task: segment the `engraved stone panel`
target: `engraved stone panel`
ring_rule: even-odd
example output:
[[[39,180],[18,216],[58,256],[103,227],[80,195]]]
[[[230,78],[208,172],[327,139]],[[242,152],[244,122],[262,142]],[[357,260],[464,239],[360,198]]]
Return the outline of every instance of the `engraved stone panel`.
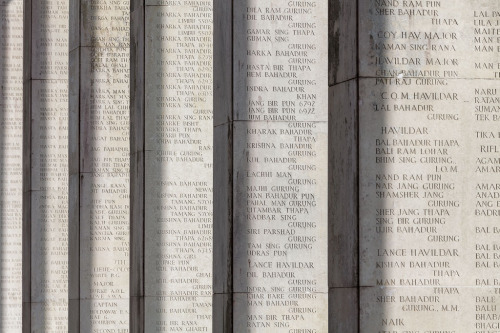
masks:
[[[21,332],[22,318],[22,286],[21,282],[22,274],[22,117],[22,101],[23,95],[22,88],[23,10],[23,1],[0,1],[0,223],[2,227],[0,231],[0,276],[1,280],[0,303],[0,332]]]
[[[89,76],[83,79],[83,86],[90,87],[88,108],[82,109],[81,129],[82,139],[80,167],[82,172],[80,193],[81,207],[80,215],[81,231],[80,237],[81,284],[82,310],[81,315],[91,320],[82,320],[82,331],[115,327],[125,331],[128,327],[128,304],[129,208],[129,149],[128,138],[129,134],[128,71],[128,50],[124,48],[104,48],[94,47],[85,49],[82,53],[82,64],[90,64]],[[111,310],[114,315],[108,318],[102,315]]]
[[[32,172],[31,245],[32,250],[31,263],[32,331],[37,332],[49,331],[54,332],[67,332],[67,259],[68,250],[67,227],[67,173],[67,80],[34,80],[32,84],[32,99],[33,103],[32,118]]]
[[[233,229],[234,332],[259,332],[266,331],[287,332],[291,329],[302,329],[323,332],[328,328],[327,243],[327,119],[328,98],[327,67],[327,3],[322,1],[294,2],[271,2],[246,1],[234,3],[234,72],[233,179],[234,216]]]
[[[56,1],[33,1],[31,10],[33,14],[26,23],[32,34],[31,48],[27,50],[28,63],[31,68],[31,96],[29,100],[31,113],[30,125],[31,141],[30,154],[26,155],[30,160],[31,174],[30,180],[31,192],[24,195],[31,195],[31,209],[29,219],[31,235],[25,235],[25,240],[30,242],[31,252],[31,321],[23,324],[32,326],[27,330],[34,332],[67,332],[68,316],[67,304],[68,290],[68,235],[67,231],[68,221],[68,160],[67,148],[68,136],[68,96],[67,92],[68,42],[68,4]]]
[[[361,332],[371,330],[397,332],[408,331],[491,332],[498,328],[497,305],[499,267],[497,261],[499,244],[497,238],[499,168],[498,161],[498,116],[500,96],[498,85],[500,60],[498,50],[498,1],[483,0],[471,2],[453,1],[366,1],[361,5],[360,54],[361,76],[370,77],[360,79],[360,284],[364,287],[361,292]]]
[[[145,54],[145,151],[145,217],[145,318],[145,331],[212,331],[212,158],[213,117],[212,112],[212,5],[210,1],[195,2],[185,1],[166,4],[162,1],[148,1],[145,10],[146,33]]]
[[[79,131],[79,138],[70,136],[70,153],[78,152],[78,166],[70,159],[70,178],[75,171],[79,179],[79,191],[75,192],[76,182],[70,181],[70,194],[79,196],[70,200],[70,206],[79,209],[79,226],[70,222],[70,234],[78,238],[79,248],[74,252],[70,243],[70,258],[78,257],[79,265],[70,266],[70,317],[76,310],[80,318],[75,322],[70,320],[70,330],[101,332],[112,330],[116,332],[128,332],[129,328],[129,142],[129,0],[114,1],[104,0],[97,3],[83,1],[70,19],[77,20],[82,19],[82,28],[79,35],[72,31],[72,35],[76,40],[76,48],[70,52],[73,59],[79,59],[80,66],[79,81],[73,81],[70,76],[70,91],[76,90],[71,85],[77,85],[79,98],[71,95],[70,108],[71,127]]]

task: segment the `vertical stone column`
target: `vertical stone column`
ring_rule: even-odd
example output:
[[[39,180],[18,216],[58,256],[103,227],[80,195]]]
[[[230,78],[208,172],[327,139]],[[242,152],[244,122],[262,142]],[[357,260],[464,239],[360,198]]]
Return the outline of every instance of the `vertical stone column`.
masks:
[[[128,332],[129,328],[129,88],[129,20],[130,6],[128,0],[107,0],[96,2],[71,0],[70,5],[70,22],[69,133],[69,332],[107,331]]]
[[[329,171],[329,289],[329,332],[348,333],[358,333],[359,303],[358,226],[358,69],[357,2],[349,0],[343,1],[331,1],[329,7]]]
[[[212,332],[212,153],[213,122],[212,113],[212,1],[187,1],[171,2],[148,0],[133,2],[131,18],[132,22],[131,105],[132,160],[131,199],[131,326],[134,332],[175,331]]]
[[[67,136],[68,118],[67,77],[68,51],[68,5],[63,2],[53,1],[25,1],[26,12],[24,20],[26,35],[24,54],[25,72],[25,110],[24,139],[26,146],[24,153],[24,182],[27,189],[25,202],[29,203],[24,208],[24,224],[23,239],[29,252],[24,252],[23,263],[25,270],[25,286],[23,332],[67,332],[68,313],[67,308],[68,253],[67,218],[68,188],[67,184],[68,174]]]
[[[0,332],[21,332],[22,316],[22,204],[22,109],[23,85],[22,80],[23,16],[22,0],[8,1],[2,0],[0,4],[0,226],[0,275],[1,282],[0,299]]]
[[[213,68],[213,90],[214,94],[213,103],[214,132],[213,161],[214,166],[213,183],[213,190],[218,195],[214,197],[213,226],[213,304],[212,319],[214,332],[233,332],[233,281],[232,277],[233,267],[232,255],[233,235],[233,202],[232,198],[233,188],[233,158],[232,154],[233,144],[232,132],[233,126],[233,76],[232,72],[233,60],[233,1],[214,0],[213,21],[213,53],[214,57]]]
[[[500,98],[499,84],[500,70],[498,29],[499,9],[497,0],[466,1],[384,1],[362,0],[359,9],[359,29],[360,179],[360,237],[361,331],[412,331],[489,332],[498,328],[497,308],[499,304],[498,227],[498,200],[500,184],[498,115]]]
[[[215,129],[214,192],[222,195],[215,196],[214,244],[215,248],[214,277],[215,298],[214,313],[214,332],[259,332],[266,330],[288,332],[292,329],[325,332],[328,328],[328,297],[327,148],[328,114],[327,3],[320,1],[294,2],[262,2],[250,0],[234,3],[231,10],[224,1],[216,2],[215,35],[214,47],[217,52],[224,52],[219,61],[215,63]],[[226,30],[231,30],[227,20],[233,20],[233,37],[228,36]]]

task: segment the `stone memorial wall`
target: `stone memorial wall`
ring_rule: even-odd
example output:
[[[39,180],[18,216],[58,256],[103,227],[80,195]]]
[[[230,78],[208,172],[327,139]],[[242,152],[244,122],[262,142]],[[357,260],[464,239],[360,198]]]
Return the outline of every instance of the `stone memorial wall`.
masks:
[[[67,184],[68,174],[68,137],[67,133],[68,121],[67,67],[68,63],[68,7],[66,3],[56,1],[26,2],[30,9],[25,12],[25,29],[31,37],[31,41],[25,41],[24,57],[25,65],[30,67],[25,70],[25,87],[29,87],[31,95],[25,94],[25,124],[24,138],[29,148],[24,150],[25,170],[25,186],[29,186],[30,191],[24,193],[26,206],[23,211],[25,223],[24,241],[31,252],[30,260],[24,259],[25,271],[30,278],[25,276],[26,283],[24,293],[25,311],[22,329],[26,332],[67,332],[68,317],[67,305],[68,291],[67,287],[68,275],[68,237],[67,233],[68,219],[68,188]]]
[[[240,1],[212,0],[0,0],[0,332],[148,332],[405,333],[493,333],[499,331],[500,267],[499,261],[500,171],[500,8],[498,0],[334,0]]]
[[[71,332],[105,332],[111,330],[118,332],[128,332],[129,328],[129,16],[130,4],[128,0],[79,1],[70,1],[70,45],[69,114],[69,213],[69,261],[69,328]]]
[[[456,0],[442,1],[364,0],[360,3],[359,53],[360,179],[360,279],[361,291],[361,332],[372,330],[390,332],[494,332],[499,328],[497,311],[499,287],[498,243],[499,149],[498,143],[500,56],[499,21],[500,13],[497,1],[485,0],[466,2]]]
[[[154,1],[140,2],[132,9],[132,35],[133,68],[131,80],[136,84],[132,89],[132,146],[134,150],[132,154],[132,255],[131,289],[132,297],[138,297],[140,304],[133,306],[132,326],[137,330],[175,332],[181,331],[212,332],[212,176],[212,135],[212,1],[178,1],[174,2]]]
[[[0,295],[0,332],[21,332],[22,316],[22,216],[22,111],[23,86],[22,82],[23,58],[23,11],[22,0],[8,1],[2,0],[0,4],[0,226],[0,278],[1,282]]]
[[[214,232],[220,233],[214,238],[215,254],[223,250],[231,256],[232,281],[226,293],[232,300],[232,323],[218,322],[215,331],[254,332],[267,331],[288,332],[292,329],[318,331],[326,331],[328,323],[327,240],[327,150],[320,147],[327,147],[327,109],[328,103],[327,76],[327,5],[318,1],[298,2],[272,2],[247,1],[234,4],[233,29],[234,37],[232,70],[233,82],[231,97],[227,91],[216,91],[215,99],[228,98],[233,104],[227,125],[223,121],[228,109],[220,110],[214,104],[214,112],[221,112],[215,124],[222,133],[216,133],[216,149],[225,149],[224,137],[225,124],[232,144],[229,155],[232,180],[228,181],[233,202],[232,215],[228,220],[230,227],[215,224]],[[225,249],[227,241],[218,242],[218,237],[232,237],[232,245]],[[217,186],[229,186],[216,181],[214,192],[225,191]],[[214,171],[226,173],[221,161]],[[216,264],[214,268],[221,275],[228,274]],[[214,85],[225,78],[215,78]],[[216,10],[225,11],[220,3]],[[227,233],[226,228],[232,228],[232,234]]]

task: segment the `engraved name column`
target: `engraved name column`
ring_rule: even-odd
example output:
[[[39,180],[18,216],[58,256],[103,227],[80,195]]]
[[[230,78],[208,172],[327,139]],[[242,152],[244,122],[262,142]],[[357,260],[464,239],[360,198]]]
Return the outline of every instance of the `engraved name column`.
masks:
[[[25,226],[23,239],[31,247],[31,256],[25,255],[22,264],[32,266],[24,268],[32,273],[24,278],[30,280],[24,293],[30,295],[29,304],[24,306],[24,317],[31,319],[23,321],[24,332],[67,332],[67,292],[68,273],[67,269],[68,241],[67,237],[68,167],[67,145],[68,107],[67,91],[68,37],[68,4],[60,1],[27,1],[28,10],[25,17],[25,29],[29,29],[30,41],[26,41],[25,56],[25,72],[30,74],[29,88],[24,95],[25,103],[26,122],[24,136],[30,146],[25,152],[25,172],[30,174],[24,180],[32,191],[25,193],[31,197],[26,201],[31,203],[24,212]]]
[[[129,322],[129,86],[129,24],[130,8],[128,0],[78,1],[70,1],[70,23],[69,130],[69,261],[69,332],[128,332]]]
[[[212,332],[212,159],[213,126],[212,104],[212,1],[175,1],[147,0],[134,2],[131,15],[132,31],[131,96],[132,119],[131,126],[132,139],[131,222],[131,319],[133,330],[149,332],[176,332],[181,331]]]
[[[1,281],[0,300],[0,332],[21,332],[22,316],[22,287],[21,283],[22,271],[22,145],[22,123],[23,73],[22,69],[23,63],[23,6],[22,1],[18,0],[9,1],[4,0],[0,2],[0,226],[0,277]]]
[[[234,210],[232,218],[233,238],[232,268],[233,332],[260,332],[264,331],[289,332],[293,329],[297,330],[325,332],[328,326],[327,247],[327,108],[328,101],[327,62],[327,3],[323,1],[248,1],[234,2],[233,76],[232,117],[232,164]],[[222,220],[215,220],[215,232],[220,232]],[[216,136],[215,143],[223,145],[223,138]],[[217,117],[216,126],[222,123],[222,117]],[[216,307],[214,316],[222,309]],[[221,203],[216,202],[215,207],[222,207]],[[225,111],[214,108],[215,113]],[[216,236],[214,244],[220,246]],[[223,331],[220,326],[213,329]]]
[[[360,76],[360,118],[360,275],[361,291],[361,331],[371,330],[397,332],[412,331],[491,332],[498,328],[499,279],[495,278],[500,273],[498,231],[500,184],[498,115],[500,98],[498,86],[500,64],[498,32],[500,14],[497,1],[485,0],[471,2],[453,1],[394,1],[364,0],[360,9]]]

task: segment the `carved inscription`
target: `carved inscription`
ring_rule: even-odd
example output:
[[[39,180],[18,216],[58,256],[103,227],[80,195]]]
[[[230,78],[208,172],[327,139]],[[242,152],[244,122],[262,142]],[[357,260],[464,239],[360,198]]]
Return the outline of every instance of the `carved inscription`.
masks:
[[[146,60],[146,204],[146,331],[178,332],[182,331],[211,332],[212,302],[212,166],[213,154],[212,139],[213,133],[212,100],[212,1],[177,1],[165,6],[162,2],[146,7],[147,29]]]
[[[360,88],[362,102],[360,111],[361,173],[360,203],[361,225],[361,286],[375,286],[362,291],[361,308],[366,309],[361,320],[361,329],[383,332],[409,332],[426,330],[444,332],[491,332],[498,327],[497,298],[499,280],[494,278],[499,272],[495,217],[500,215],[497,204],[499,161],[498,130],[500,94],[497,90],[499,74],[497,27],[500,15],[497,2],[487,0],[468,3],[456,1],[404,1],[366,0],[362,13],[366,18],[360,29],[364,57],[360,62],[362,69],[361,75],[375,78],[361,79]],[[373,41],[365,45],[369,37]]]
[[[81,130],[84,137],[81,149],[83,153],[81,164],[82,176],[81,199],[82,238],[81,263],[82,307],[82,317],[88,319],[81,322],[81,330],[96,332],[128,332],[129,310],[129,167],[129,26],[129,0],[102,0],[91,2],[88,6],[88,27],[87,36],[91,46],[82,48],[83,65],[88,67],[87,73],[82,73],[85,86],[81,87],[89,99],[83,102],[84,117],[81,121]]]
[[[22,287],[21,283],[22,273],[22,177],[22,77],[22,69],[23,59],[22,54],[23,42],[22,38],[23,24],[23,6],[22,1],[12,1],[8,2],[0,2],[0,223],[2,227],[0,231],[0,256],[1,260],[0,269],[1,284],[0,299],[0,331],[21,332],[22,318]]]
[[[33,77],[32,88],[32,181],[32,257],[32,332],[67,332],[68,256],[68,232],[67,228],[68,204],[68,158],[67,154],[68,102],[67,88],[68,44],[68,4],[57,1],[42,1],[33,3],[33,10],[40,16],[32,21],[33,40],[32,59],[32,73]]]
[[[67,262],[68,258],[67,213],[68,192],[67,143],[67,88],[65,80],[58,81],[52,80],[35,80],[32,85],[34,105],[32,127],[33,143],[32,166],[32,184],[33,188],[32,209],[32,296],[35,303],[32,307],[33,331],[46,331],[61,332],[67,331],[67,291],[68,269]]]
[[[295,330],[325,331],[327,326],[327,275],[326,236],[327,186],[326,182],[327,144],[327,109],[326,52],[327,42],[326,21],[326,3],[319,1],[304,1],[276,2],[247,1],[235,3],[235,37],[234,162],[235,209],[234,222],[234,247],[235,331],[258,332],[269,327],[280,333]]]

